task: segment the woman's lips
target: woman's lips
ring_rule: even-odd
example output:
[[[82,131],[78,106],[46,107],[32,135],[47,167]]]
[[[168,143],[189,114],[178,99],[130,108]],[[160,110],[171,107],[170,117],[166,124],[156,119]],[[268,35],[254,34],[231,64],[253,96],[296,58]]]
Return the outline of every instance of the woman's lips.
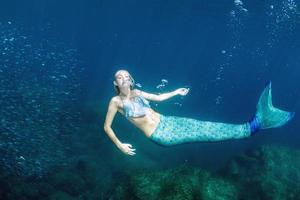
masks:
[[[121,84],[124,85],[130,85],[131,83],[131,81],[130,80],[126,80]]]

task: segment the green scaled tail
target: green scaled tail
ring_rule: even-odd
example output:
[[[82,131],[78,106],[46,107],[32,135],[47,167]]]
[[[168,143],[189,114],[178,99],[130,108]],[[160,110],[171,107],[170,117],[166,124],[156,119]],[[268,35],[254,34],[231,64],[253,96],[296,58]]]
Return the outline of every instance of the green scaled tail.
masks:
[[[270,81],[265,88],[260,97],[257,105],[257,109],[255,117],[257,120],[259,124],[259,128],[262,129],[273,128],[282,126],[285,124],[294,117],[295,113],[294,112],[290,112],[284,111],[274,107],[272,103],[271,85],[271,81]]]

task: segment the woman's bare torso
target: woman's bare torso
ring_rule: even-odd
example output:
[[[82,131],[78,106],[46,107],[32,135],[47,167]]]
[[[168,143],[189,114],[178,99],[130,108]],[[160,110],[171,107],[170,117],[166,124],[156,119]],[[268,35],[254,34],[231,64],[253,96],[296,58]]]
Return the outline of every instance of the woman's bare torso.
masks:
[[[133,117],[128,118],[129,121],[142,131],[148,137],[150,137],[158,125],[160,121],[160,115],[152,109],[150,108],[148,108],[146,112],[146,115],[142,117],[137,117],[133,118]],[[118,96],[115,97],[118,103],[118,110],[121,114],[125,116],[124,112],[123,103],[120,97]]]

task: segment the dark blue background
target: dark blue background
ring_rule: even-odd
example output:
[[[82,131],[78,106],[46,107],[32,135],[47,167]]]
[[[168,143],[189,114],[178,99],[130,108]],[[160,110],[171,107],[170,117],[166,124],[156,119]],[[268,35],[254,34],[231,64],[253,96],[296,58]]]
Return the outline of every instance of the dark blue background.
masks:
[[[97,102],[101,111],[98,119],[101,128],[103,122],[108,101],[114,94],[112,85],[113,75],[117,69],[126,68],[141,85],[147,92],[159,92],[155,87],[163,77],[170,82],[165,91],[169,91],[184,86],[192,87],[190,93],[186,98],[178,98],[162,103],[155,109],[166,115],[176,115],[200,119],[236,123],[246,122],[254,113],[257,100],[267,81],[272,79],[273,87],[273,102],[276,107],[297,112],[295,119],[283,128],[267,130],[252,139],[209,144],[193,144],[166,149],[150,144],[137,133],[133,135],[120,134],[120,138],[130,141],[140,150],[157,160],[159,155],[175,155],[179,162],[187,159],[194,160],[200,159],[203,165],[215,165],[214,160],[206,161],[213,156],[223,158],[242,149],[268,143],[285,144],[299,146],[299,118],[297,114],[300,108],[300,70],[300,39],[299,14],[290,14],[291,17],[283,22],[276,23],[276,15],[268,16],[272,4],[278,15],[285,12],[279,8],[285,1],[275,1],[245,0],[243,6],[249,10],[244,14],[232,1],[218,0],[190,0],[186,1],[174,0],[159,1],[121,0],[77,0],[73,1],[59,0],[33,0],[23,1],[12,0],[1,3],[0,10],[1,22],[11,21],[23,27],[36,38],[53,37],[79,50],[79,55],[87,70],[82,80],[86,88],[84,95],[85,102]],[[40,29],[50,25],[49,32],[41,34]],[[142,144],[146,144],[153,149],[144,150]],[[218,96],[222,97],[219,104],[215,103]],[[174,105],[175,101],[182,103],[182,107]],[[233,10],[236,14],[235,18],[230,14]],[[125,123],[119,127],[125,127],[129,125]],[[121,129],[116,128],[117,135]]]

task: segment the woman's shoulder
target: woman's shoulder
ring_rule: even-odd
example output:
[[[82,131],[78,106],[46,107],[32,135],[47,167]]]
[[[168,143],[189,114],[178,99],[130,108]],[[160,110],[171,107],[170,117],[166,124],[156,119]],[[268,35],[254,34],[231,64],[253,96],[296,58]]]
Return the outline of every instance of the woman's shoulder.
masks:
[[[142,95],[142,91],[138,89],[135,89],[131,91],[133,92],[135,96],[139,96]]]
[[[121,100],[120,96],[116,95],[117,96],[112,97],[110,101],[112,103],[118,106],[120,105],[121,101]]]

